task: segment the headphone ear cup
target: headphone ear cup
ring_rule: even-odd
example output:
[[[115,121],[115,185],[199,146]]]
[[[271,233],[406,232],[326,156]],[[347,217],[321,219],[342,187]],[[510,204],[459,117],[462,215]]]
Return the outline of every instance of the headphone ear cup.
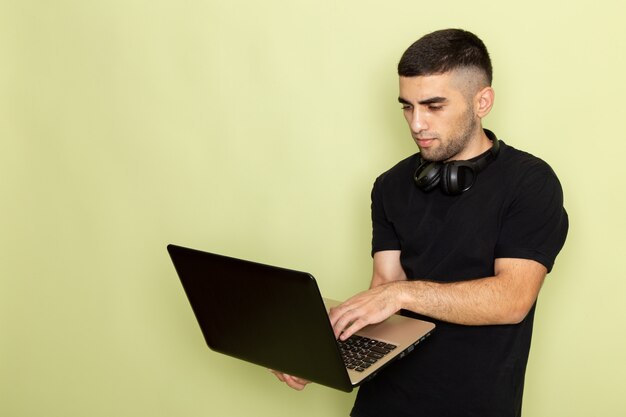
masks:
[[[414,175],[414,180],[417,186],[421,189],[426,192],[433,190],[438,185],[440,181],[442,164],[438,162],[423,162],[417,169]]]
[[[450,194],[450,169],[448,165],[444,164],[442,168],[442,173],[440,181],[440,186],[442,190],[445,194]]]
[[[443,165],[440,183],[442,190],[449,195],[458,195],[470,189],[473,185],[477,175],[475,163],[466,161],[452,161]]]
[[[444,193],[450,195],[455,195],[459,193],[458,169],[453,163],[443,164],[441,175],[440,185]]]

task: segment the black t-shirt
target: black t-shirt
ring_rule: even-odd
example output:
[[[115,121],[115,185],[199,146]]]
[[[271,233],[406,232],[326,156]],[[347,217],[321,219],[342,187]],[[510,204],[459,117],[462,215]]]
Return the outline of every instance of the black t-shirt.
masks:
[[[416,187],[412,178],[419,161],[418,153],[404,160],[377,178],[372,192],[373,252],[388,250],[401,250],[401,263],[408,278],[444,282],[469,280],[493,275],[495,258],[520,258],[538,261],[550,271],[567,235],[568,218],[563,206],[562,190],[556,175],[545,162],[527,153],[515,149],[501,142],[499,156],[479,174],[473,187],[460,195],[450,196],[437,189],[427,193]],[[464,326],[428,319],[437,323],[437,329],[415,352],[394,363],[360,388],[352,416],[506,417],[520,415],[525,370],[530,346],[534,313],[534,306],[525,319],[518,325]]]

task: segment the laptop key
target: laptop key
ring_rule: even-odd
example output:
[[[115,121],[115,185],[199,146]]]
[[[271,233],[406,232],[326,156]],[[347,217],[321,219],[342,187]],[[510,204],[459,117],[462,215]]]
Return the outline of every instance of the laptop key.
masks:
[[[383,355],[387,355],[390,351],[389,349],[383,348],[376,346],[372,346],[370,349],[370,350]]]
[[[397,346],[380,341],[364,337],[354,335],[346,341],[339,342],[344,362],[347,368],[358,372],[362,372],[381,359]]]

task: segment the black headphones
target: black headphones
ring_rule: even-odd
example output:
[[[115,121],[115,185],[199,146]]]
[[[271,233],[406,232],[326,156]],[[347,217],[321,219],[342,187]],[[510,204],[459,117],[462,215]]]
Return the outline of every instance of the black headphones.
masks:
[[[490,131],[484,128],[485,134],[493,141],[493,146],[488,150],[482,154],[472,159],[463,161],[437,162],[423,160],[420,155],[420,163],[414,174],[414,179],[416,186],[426,192],[432,191],[439,185],[445,194],[452,195],[458,195],[470,189],[473,185],[479,172],[486,168],[489,164],[495,160],[499,152],[500,143],[495,135]]]

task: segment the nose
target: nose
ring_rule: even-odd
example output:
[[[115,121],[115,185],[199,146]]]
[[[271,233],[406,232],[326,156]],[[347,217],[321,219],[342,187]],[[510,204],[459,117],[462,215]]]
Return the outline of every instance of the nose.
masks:
[[[414,134],[418,134],[423,131],[428,129],[428,126],[423,114],[416,108],[411,112],[406,115],[409,126],[411,130]]]

